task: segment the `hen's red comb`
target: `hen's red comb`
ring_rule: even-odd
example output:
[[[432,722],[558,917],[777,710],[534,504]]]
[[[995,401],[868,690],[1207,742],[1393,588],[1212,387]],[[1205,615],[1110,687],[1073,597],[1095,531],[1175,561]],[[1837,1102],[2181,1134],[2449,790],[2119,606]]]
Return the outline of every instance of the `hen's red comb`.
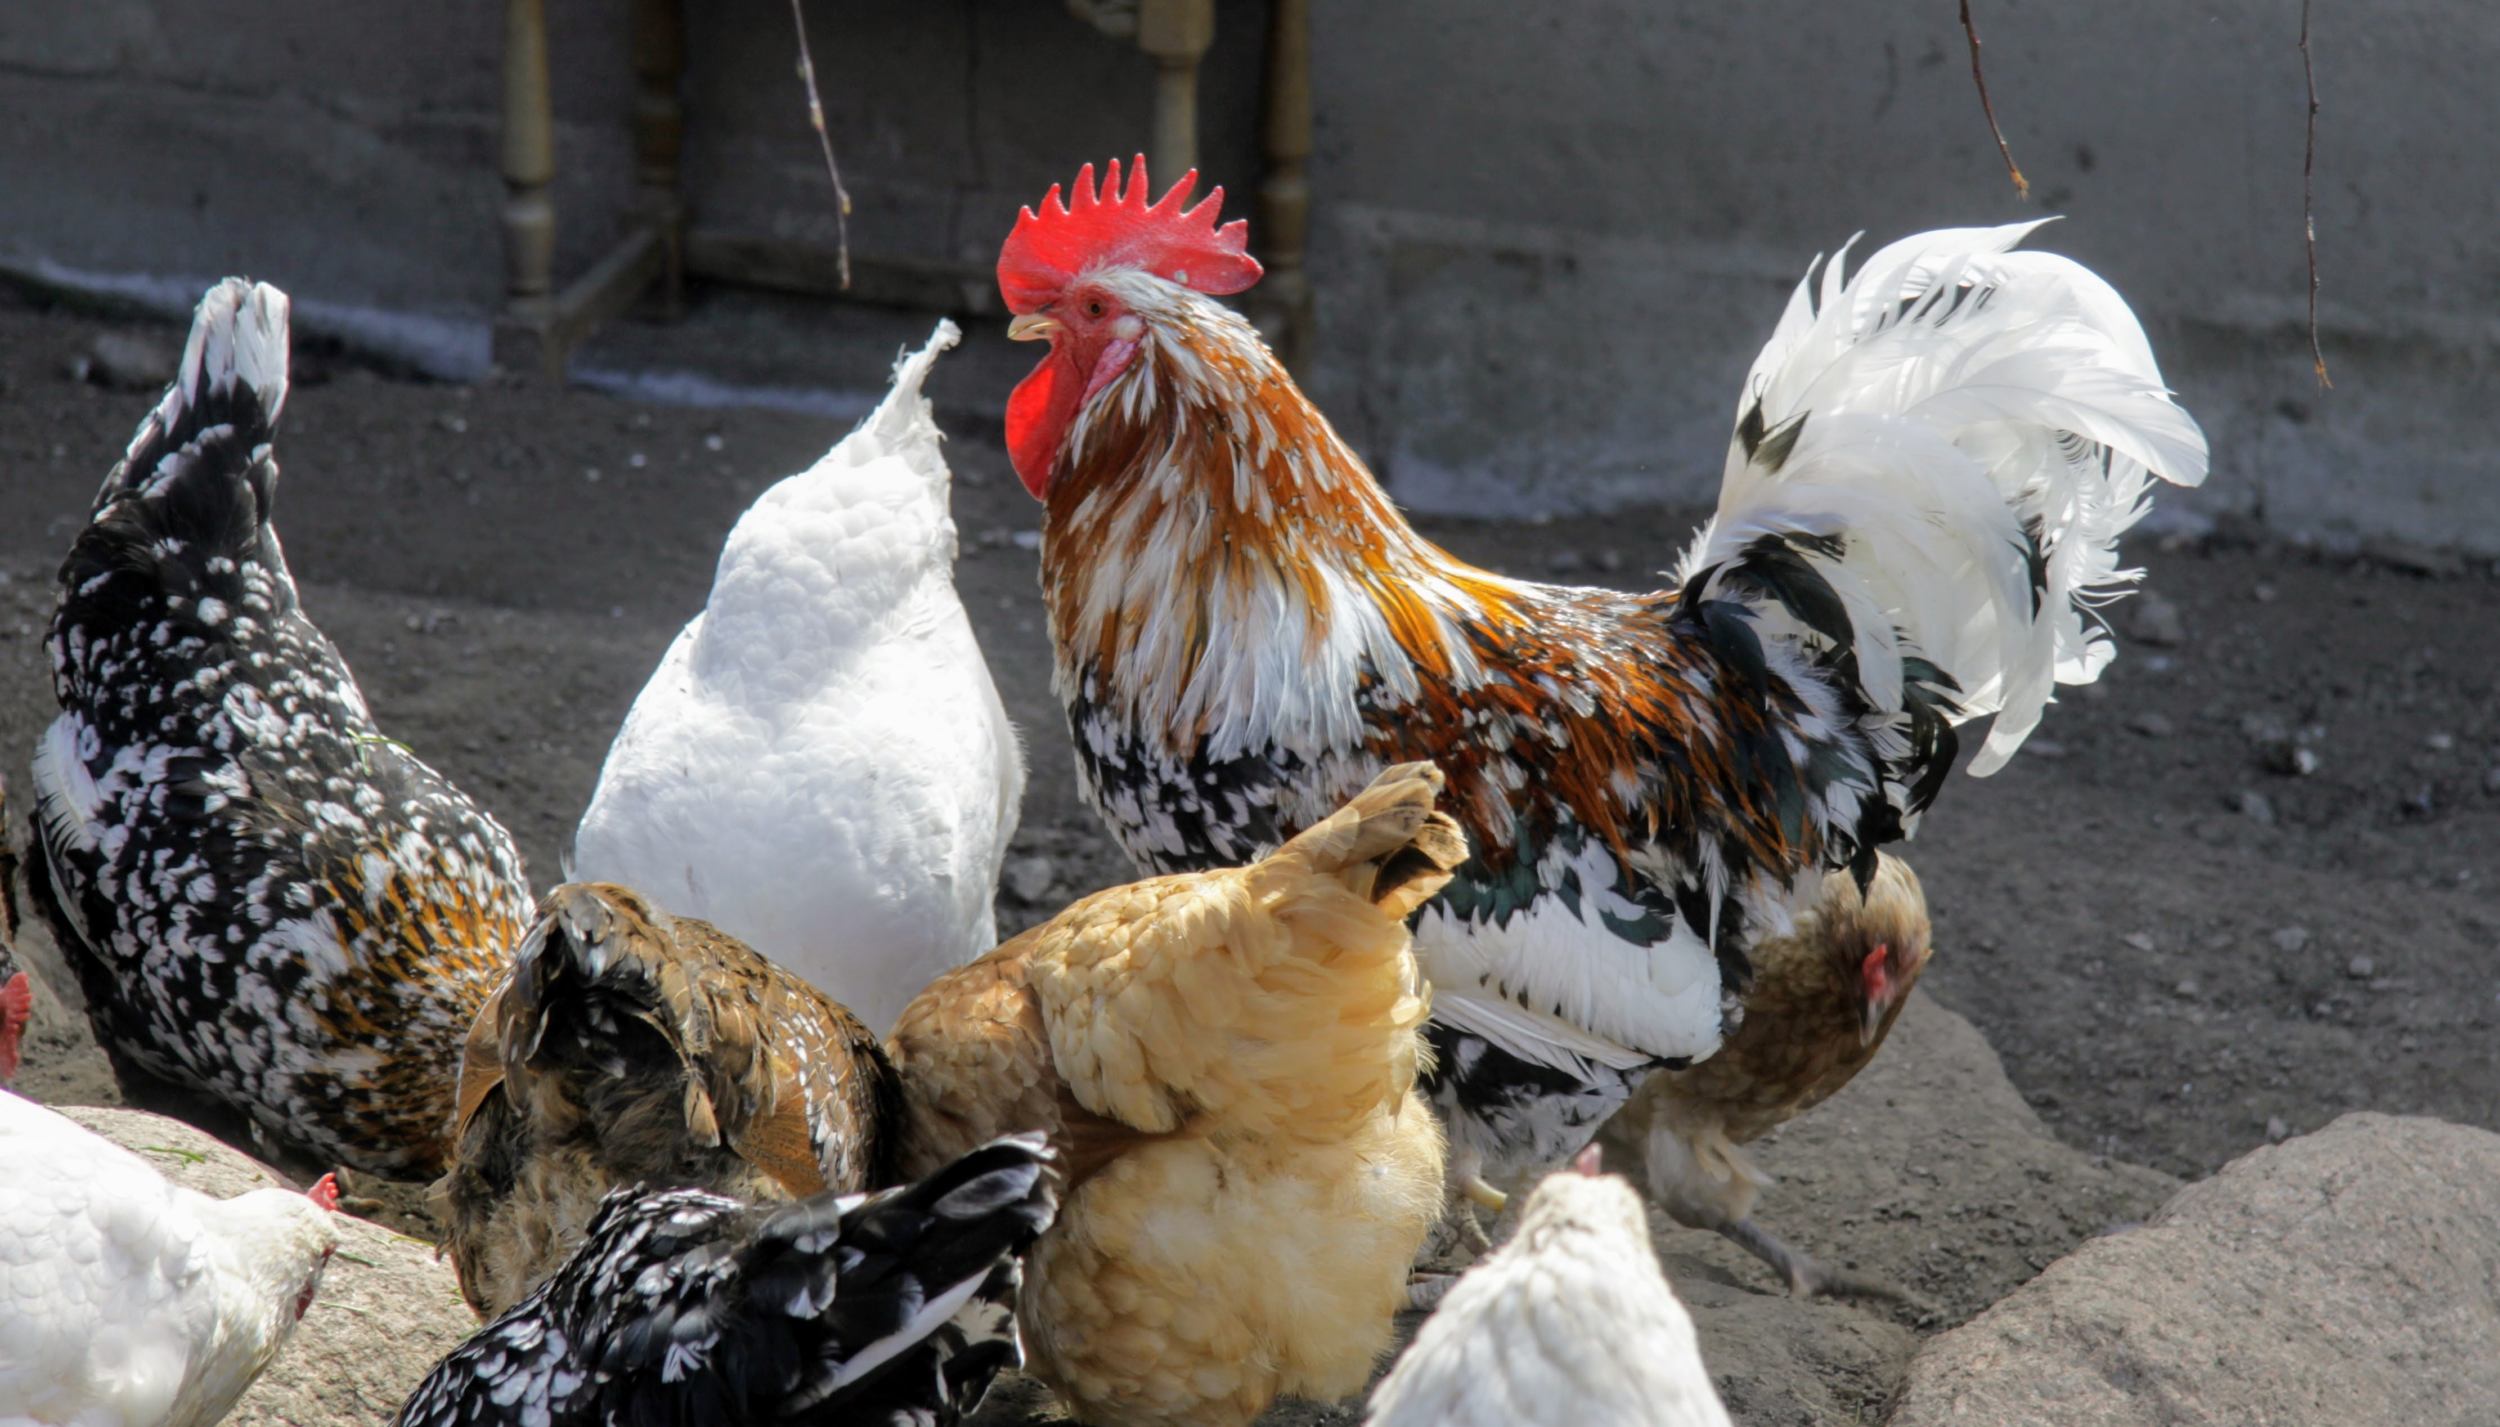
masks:
[[[1247,224],[1242,219],[1217,227],[1224,191],[1219,185],[1194,207],[1186,204],[1198,178],[1193,168],[1157,201],[1149,204],[1146,162],[1142,155],[1135,159],[1124,188],[1120,162],[1112,159],[1099,189],[1090,162],[1080,169],[1069,202],[1054,184],[1038,211],[1026,206],[1003,246],[996,271],[1001,293],[1012,313],[1025,314],[1047,305],[1080,271],[1103,266],[1136,266],[1207,295],[1222,296],[1245,291],[1263,276],[1263,267],[1246,253]]]
[[[19,1040],[31,1014],[32,998],[31,984],[27,972],[19,971],[0,987],[0,1086],[13,1079],[19,1063]]]
[[[318,1207],[326,1211],[337,1212],[341,1192],[334,1173],[326,1173],[306,1191],[307,1196]]]

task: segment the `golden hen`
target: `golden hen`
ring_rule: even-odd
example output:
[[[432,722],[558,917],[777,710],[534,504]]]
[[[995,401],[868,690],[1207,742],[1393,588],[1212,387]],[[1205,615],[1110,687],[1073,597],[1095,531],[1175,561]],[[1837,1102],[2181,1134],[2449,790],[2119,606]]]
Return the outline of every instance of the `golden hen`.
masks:
[[[435,1191],[464,1295],[481,1314],[501,1313],[566,1262],[610,1189],[638,1183],[705,1189],[749,1200],[779,1200],[888,1184],[895,1076],[875,1038],[841,1005],[706,922],[669,916],[636,892],[611,884],[570,884],[552,892],[517,955],[512,974],[482,1009],[468,1038],[460,1074],[454,1164]]]
[[[1428,1006],[1405,920],[1467,857],[1464,835],[1435,805],[1443,778],[1430,764],[1392,766],[1343,808],[1248,867],[1159,878],[1099,893],[930,986],[906,1011],[889,1043],[907,1106],[903,1172],[917,1176],[999,1132],[1045,1128],[1062,1152],[1069,1179],[1059,1219],[1030,1255],[1018,1309],[1032,1370],[1095,1427],[1247,1424],[1280,1393],[1332,1399],[1359,1390],[1389,1339],[1413,1255],[1440,1212],[1444,1146],[1438,1126],[1415,1091]]]
[[[1819,1263],[1753,1222],[1752,1205],[1769,1178],[1740,1147],[1831,1097],[1868,1064],[1881,1046],[1930,958],[1930,925],[1921,884],[1906,862],[1883,854],[1863,896],[1847,874],[1828,877],[1815,904],[1798,918],[1791,936],[1763,940],[1754,950],[1756,977],[1741,1026],[1714,1057],[1684,1071],[1654,1075],[1600,1133],[1616,1163],[1644,1166],[1650,1196],[1680,1224],[1719,1232],[1781,1273],[1797,1295],[1839,1292],[1900,1296],[1897,1290]]]

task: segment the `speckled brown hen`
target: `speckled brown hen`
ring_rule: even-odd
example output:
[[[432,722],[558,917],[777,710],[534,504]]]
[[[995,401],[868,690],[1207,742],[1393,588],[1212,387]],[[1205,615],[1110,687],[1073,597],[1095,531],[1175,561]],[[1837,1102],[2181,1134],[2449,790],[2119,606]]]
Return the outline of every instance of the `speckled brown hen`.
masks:
[[[1000,1131],[1046,1129],[1070,1174],[1059,1219],[1029,1254],[1017,1311],[1031,1369],[1093,1427],[1244,1427],[1281,1392],[1326,1400],[1359,1390],[1388,1341],[1413,1254],[1439,1213],[1444,1150],[1438,1126],[1415,1091],[1427,1007],[1405,920],[1467,856],[1463,834],[1435,805],[1442,776],[1422,763],[1393,767],[1344,807],[1249,867],[1163,877],[1096,894],[932,986],[907,1009],[890,1041],[910,1118],[904,1171],[918,1175]]]
[[[781,1200],[890,1183],[887,1125],[897,1100],[893,1071],[873,1036],[843,1006],[706,922],[669,916],[632,890],[610,884],[571,884],[555,889],[517,953],[511,975],[478,1016],[462,1061],[454,1166],[435,1191],[464,1294],[482,1314],[500,1313],[535,1288],[573,1252],[607,1193],[626,1184],[700,1188],[746,1200]]]
[[[1814,906],[1798,918],[1793,935],[1765,940],[1755,948],[1756,978],[1741,1027],[1714,1057],[1685,1071],[1656,1074],[1605,1127],[1600,1136],[1616,1163],[1645,1166],[1649,1195],[1681,1224],[1718,1231],[1783,1274],[1795,1294],[1842,1292],[1900,1296],[1894,1288],[1822,1264],[1760,1227],[1750,1215],[1768,1175],[1740,1148],[1840,1091],[1879,1051],[1930,957],[1930,926],[1922,887],[1908,864],[1884,854],[1862,899],[1853,877],[1828,877]]]

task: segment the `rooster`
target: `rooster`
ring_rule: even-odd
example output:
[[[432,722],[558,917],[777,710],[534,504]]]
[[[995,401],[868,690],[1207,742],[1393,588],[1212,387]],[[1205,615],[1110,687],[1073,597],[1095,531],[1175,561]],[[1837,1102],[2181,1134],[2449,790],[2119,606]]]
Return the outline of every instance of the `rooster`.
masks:
[[[691,1188],[620,1187],[601,1203],[584,1239],[546,1283],[440,1362],[398,1412],[394,1427],[767,1427],[787,1423],[944,1427],[974,1410],[997,1373],[1021,1360],[1011,1314],[1021,1256],[1051,1220],[1056,1200],[1047,1150],[1031,1135],[981,1145],[917,1183],[872,1195],[823,1193],[793,1204],[753,1204]]]
[[[34,895],[82,986],[95,1033],[121,1069],[206,1094],[242,1113],[265,1141],[383,1176],[418,1179],[441,1172],[460,1042],[532,911],[521,859],[506,829],[406,748],[381,733],[340,653],[303,612],[270,516],[279,473],[271,443],[287,392],[288,300],[277,288],[228,278],[200,302],[176,379],[105,482],[62,567],[48,644],[60,713],[34,751]]]
[[[1996,716],[1971,771],[1994,772],[2033,729],[2056,684],[2091,681],[2114,652],[2090,612],[2136,576],[2116,566],[2115,539],[2144,512],[2152,477],[2194,485],[2207,469],[2202,433],[2168,396],[2136,319],[2107,284],[2069,259],[2012,249],[2036,224],[1927,232],[1880,249],[1845,281],[1837,260],[1800,284],[1740,391],[1718,506],[1663,590],[1642,594],[1524,582],[1467,565],[1421,538],[1243,319],[1216,300],[1258,281],[1243,222],[1216,227],[1222,190],[1189,207],[1194,173],[1151,204],[1143,163],[1021,213],[996,267],[1013,337],[1050,345],[1010,398],[1006,440],[1018,475],[1045,507],[1040,577],[1081,790],[1136,864],[1162,872],[1252,860],[1328,811],[1386,764],[1422,757],[1440,764],[1474,855],[1415,925],[1417,955],[1434,989],[1432,1100],[1448,1121],[1454,1186],[1494,1204],[1505,1182],[1568,1157],[1649,1073],[1709,1057],[1740,1018],[1750,948],[1815,901],[1826,874],[1870,877],[1878,848],[1908,835],[1945,780],[1965,721]]]
[[[1509,1427],[1523,1423],[1570,1424],[1574,1427],[1729,1427],[1729,1417],[1701,1358],[1692,1321],[1658,1267],[1640,1200],[1621,1179],[1599,1176],[1599,1153],[1593,1145],[1565,1172],[1547,1177],[1527,1200],[1516,1234],[1458,1282],[1372,1396],[1367,1427]]]
[[[943,321],[924,349],[900,363],[885,402],[815,466],[768,489],[730,532],[706,608],[680,633],[627,716],[576,835],[571,878],[632,884],[675,913],[707,919],[844,1002],[881,1034],[927,981],[995,945],[994,901],[1003,855],[1016,828],[1025,777],[1022,754],[953,584],[957,542],[939,433],[920,389],[939,354],[957,343],[957,328]]]
[[[1466,855],[1457,827],[1433,807],[1443,780],[1428,764],[1391,768],[1347,805],[1251,867],[1161,878],[1096,894],[933,985],[907,1010],[890,1041],[906,1101],[905,1172],[920,1172],[1001,1131],[1045,1129],[1062,1153],[1068,1181],[1058,1222],[1031,1253],[1018,1315],[1034,1372],[1095,1427],[1246,1427],[1280,1392],[1329,1399],[1359,1390],[1389,1338],[1413,1255],[1441,1213],[1441,1132],[1414,1091],[1425,1011],[1404,921]]]
[[[703,921],[670,917],[632,889],[570,883],[552,892],[518,950],[510,976],[477,1017],[460,1067],[454,1165],[434,1193],[464,1295],[481,1314],[499,1313],[543,1281],[571,1254],[609,1190],[634,1183],[692,1186],[751,1200],[852,1192],[892,1182],[890,1122],[897,1096],[893,1072],[875,1038],[838,1003]]]
[[[211,1427],[271,1362],[313,1302],[324,1269],[338,1245],[336,1180],[326,1175],[307,1192],[269,1187],[220,1202],[173,1184],[138,1156],[27,1100],[0,1090],[0,1422],[129,1427]]]
[[[1756,942],[1753,954],[1755,976],[1741,1025],[1712,1058],[1681,1072],[1662,1072],[1650,1078],[1601,1130],[1597,1141],[1641,1167],[1647,1191],[1678,1223],[1718,1232],[1773,1267],[1799,1296],[1843,1292],[1903,1298],[1901,1291],[1820,1263],[1753,1221],[1753,1203],[1770,1178],[1740,1148],[1834,1095],[1871,1061],[1891,1031],[1931,956],[1931,931],[1921,884],[1907,863],[1886,855],[1862,895],[1852,878],[1826,878],[1820,902],[1797,917],[1792,934]]]

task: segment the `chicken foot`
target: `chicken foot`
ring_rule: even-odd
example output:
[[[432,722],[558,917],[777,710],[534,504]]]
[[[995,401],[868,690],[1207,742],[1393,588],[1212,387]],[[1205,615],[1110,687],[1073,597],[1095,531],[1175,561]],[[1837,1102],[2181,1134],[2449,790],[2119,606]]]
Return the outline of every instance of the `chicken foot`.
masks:
[[[1882,1280],[1834,1267],[1790,1246],[1748,1217],[1713,1224],[1718,1233],[1771,1267],[1785,1278],[1793,1295],[1804,1299],[1832,1295],[1883,1299],[1922,1309],[1930,1307],[1917,1295]]]

